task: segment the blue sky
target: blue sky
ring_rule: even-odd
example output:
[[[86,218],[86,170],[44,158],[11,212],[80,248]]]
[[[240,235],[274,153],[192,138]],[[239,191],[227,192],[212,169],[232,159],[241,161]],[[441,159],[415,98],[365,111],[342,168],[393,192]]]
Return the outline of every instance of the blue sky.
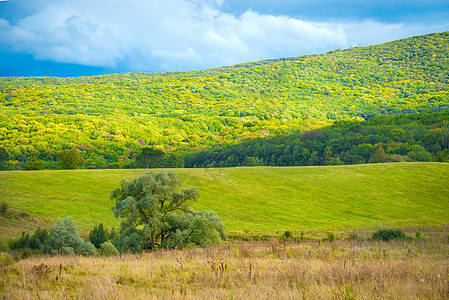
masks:
[[[306,54],[321,53],[340,48],[371,45],[416,35],[449,30],[449,1],[409,1],[303,0],[127,0],[14,0],[0,1],[0,76],[75,76],[137,71],[148,72],[196,70],[264,59],[297,56]]]

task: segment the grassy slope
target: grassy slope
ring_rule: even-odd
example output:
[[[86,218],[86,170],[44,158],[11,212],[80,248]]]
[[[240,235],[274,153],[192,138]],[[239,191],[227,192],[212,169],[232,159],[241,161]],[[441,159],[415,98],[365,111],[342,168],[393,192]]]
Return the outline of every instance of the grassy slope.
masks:
[[[199,202],[195,204],[196,208],[216,211],[223,219],[228,230],[270,231],[304,229],[328,229],[374,227],[378,221],[399,225],[433,225],[449,223],[449,164],[439,163],[397,163],[395,164],[384,164],[320,167],[289,167],[283,168],[267,167],[212,169],[180,169],[176,170],[184,187],[194,186],[200,188],[201,196]],[[81,170],[0,172],[0,191],[2,199],[9,203],[10,207],[44,219],[54,219],[71,215],[84,232],[102,221],[107,227],[120,225],[111,212],[112,204],[109,199],[110,192],[117,187],[123,179],[137,177],[148,170]]]

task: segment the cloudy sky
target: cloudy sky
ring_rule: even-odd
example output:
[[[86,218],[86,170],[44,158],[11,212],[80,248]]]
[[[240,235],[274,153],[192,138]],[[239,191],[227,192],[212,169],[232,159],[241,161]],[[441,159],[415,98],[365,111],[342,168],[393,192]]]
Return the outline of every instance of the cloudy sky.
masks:
[[[138,71],[151,72],[202,69],[264,59],[297,56],[305,54],[323,53],[335,49],[376,44],[416,35],[449,30],[449,1],[383,0],[179,0],[0,0],[0,76],[73,76]]]

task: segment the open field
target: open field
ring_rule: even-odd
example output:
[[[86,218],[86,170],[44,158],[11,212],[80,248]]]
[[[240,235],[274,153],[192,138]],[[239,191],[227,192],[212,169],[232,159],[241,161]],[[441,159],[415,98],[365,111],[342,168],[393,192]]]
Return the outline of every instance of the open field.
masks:
[[[0,293],[14,299],[158,299],[308,299],[449,299],[449,243],[446,237],[448,227],[424,231],[422,240],[388,242],[375,242],[360,235],[354,240],[338,240],[333,242],[303,241],[280,242],[276,239],[260,242],[228,243],[218,247],[168,251],[163,250],[137,255],[128,254],[114,257],[50,256],[33,257],[12,263],[12,259],[4,253],[0,264],[4,270],[0,274]]]
[[[201,196],[194,208],[218,212],[229,231],[249,231],[270,232],[288,230],[337,230],[347,228],[373,228],[379,223],[400,226],[440,225],[449,223],[449,163],[396,163],[363,165],[316,167],[259,167],[208,169],[173,169],[179,176],[184,187],[194,186],[199,188]],[[118,226],[120,222],[114,218],[111,208],[113,204],[109,199],[110,192],[119,186],[123,179],[138,177],[148,171],[144,169],[123,170],[94,170],[22,171],[0,172],[0,192],[2,201],[6,201],[11,209],[26,213],[45,223],[70,214],[85,235],[94,225],[103,222],[107,227]],[[2,240],[8,238],[8,227],[17,229],[17,225],[8,223],[3,217],[0,224],[3,228]],[[17,232],[11,232],[10,237],[17,237]]]

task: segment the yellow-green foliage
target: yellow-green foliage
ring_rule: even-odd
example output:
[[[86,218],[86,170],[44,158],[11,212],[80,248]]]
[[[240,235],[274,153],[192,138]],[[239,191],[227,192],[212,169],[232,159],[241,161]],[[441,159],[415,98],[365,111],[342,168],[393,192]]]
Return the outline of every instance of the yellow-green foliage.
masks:
[[[0,78],[0,147],[8,149],[17,156],[27,151],[36,150],[50,157],[64,148],[95,149],[87,160],[91,167],[106,166],[111,162],[122,164],[144,144],[182,150],[218,144],[234,143],[238,140],[318,127],[337,119],[356,117],[368,118],[380,114],[447,110],[449,106],[449,75],[449,32],[410,38],[375,46],[333,51],[326,54],[257,62],[201,71],[150,74],[136,73],[74,78]]]

